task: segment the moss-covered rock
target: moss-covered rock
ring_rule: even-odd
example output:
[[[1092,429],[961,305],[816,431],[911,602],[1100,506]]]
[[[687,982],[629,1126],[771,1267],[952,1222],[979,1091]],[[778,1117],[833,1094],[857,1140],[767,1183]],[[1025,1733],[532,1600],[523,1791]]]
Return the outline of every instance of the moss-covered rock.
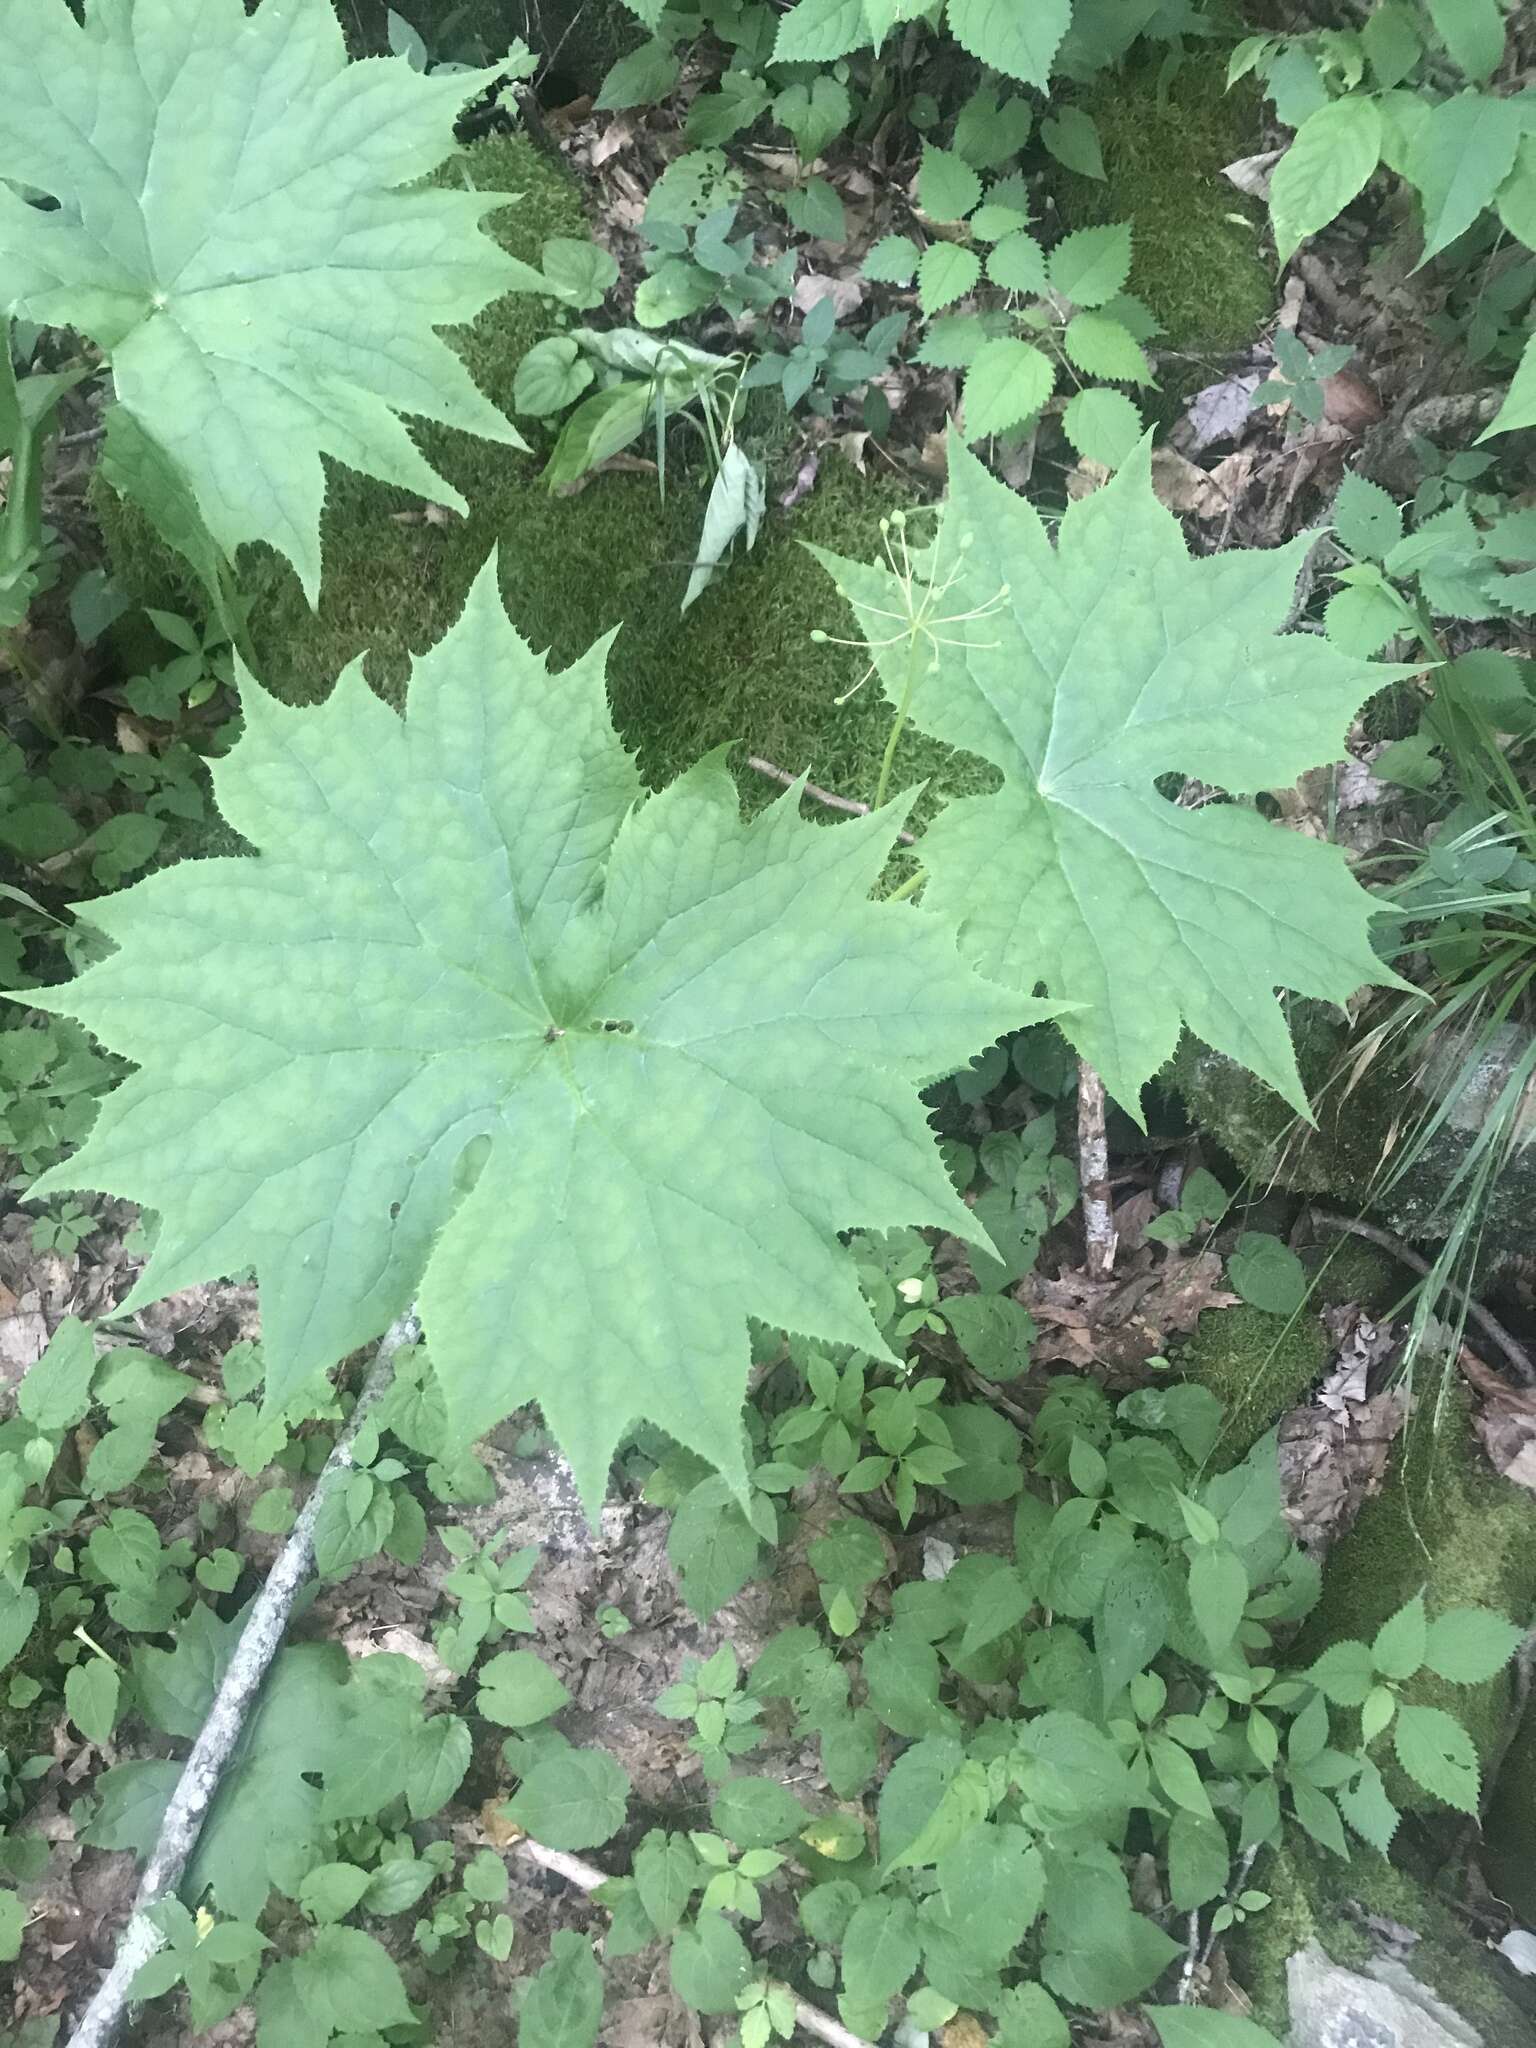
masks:
[[[1483,1870],[1496,1894],[1508,1904],[1517,1918],[1528,1927],[1536,1925],[1536,1715],[1528,1701],[1523,1720],[1504,1759],[1484,1825]]]
[[[1422,1881],[1373,1852],[1358,1847],[1349,1862],[1329,1855],[1301,1837],[1259,1860],[1250,1882],[1270,1894],[1271,1904],[1225,1937],[1234,1976],[1254,2002],[1256,2018],[1283,2036],[1287,2025],[1286,1962],[1309,1941],[1316,1940],[1337,1964],[1365,1971],[1379,1952],[1364,1924],[1369,1914],[1419,1936],[1406,1959],[1411,1973],[1476,2028],[1489,2048],[1530,2040],[1532,2007],[1512,1972],[1501,1971],[1461,1918]]]
[[[1327,1557],[1322,1596],[1294,1646],[1294,1660],[1304,1665],[1337,1640],[1371,1640],[1381,1623],[1422,1589],[1430,1614],[1466,1605],[1491,1607],[1526,1627],[1536,1604],[1536,1517],[1529,1494],[1491,1471],[1473,1435],[1466,1390],[1458,1377],[1434,1382],[1425,1369],[1412,1422],[1397,1442],[1386,1482]],[[1403,1686],[1404,1699],[1445,1708],[1466,1726],[1484,1760],[1496,1752],[1513,1704],[1513,1672],[1509,1668],[1480,1687],[1456,1686],[1425,1672]],[[1458,1822],[1392,1766],[1390,1788],[1398,1803],[1433,1813],[1454,1830]]]
[[[1329,1342],[1318,1315],[1305,1310],[1288,1319],[1245,1305],[1204,1311],[1190,1340],[1171,1359],[1180,1374],[1207,1387],[1223,1404],[1227,1419],[1212,1461],[1223,1468],[1240,1460],[1252,1445],[1288,1411],[1306,1399],[1325,1370]]]
[[[1449,1091],[1457,1065],[1448,1053],[1439,1076],[1433,1057],[1413,1067],[1383,1047],[1355,1066],[1351,1061],[1351,1038],[1338,1013],[1311,1001],[1296,1001],[1289,1006],[1299,1068],[1314,1108],[1316,1126],[1305,1125],[1275,1093],[1234,1062],[1186,1035],[1166,1073],[1197,1127],[1214,1139],[1256,1186],[1276,1185],[1375,1212],[1390,1229],[1409,1240],[1434,1241],[1448,1236],[1466,1192],[1466,1166],[1482,1124],[1526,1041],[1510,1026],[1414,1156],[1410,1168],[1389,1182],[1386,1170],[1432,1111],[1436,1085]],[[1481,1232],[1486,1256],[1526,1249],[1536,1191],[1536,1143],[1516,1147],[1482,1201]]]
[[[319,699],[345,664],[365,651],[368,680],[398,703],[410,656],[436,642],[457,614],[473,576],[495,546],[509,614],[527,639],[562,666],[617,626],[608,674],[616,721],[651,782],[661,784],[710,749],[734,743],[850,795],[871,795],[891,713],[874,682],[855,690],[868,664],[859,648],[811,643],[813,628],[847,634],[850,617],[801,541],[860,556],[879,550],[881,517],[910,501],[892,485],[864,478],[839,459],[824,460],[818,484],[791,516],[773,506],[754,552],[731,563],[686,615],[679,613],[710,482],[708,466],[679,438],[670,458],[665,499],[649,474],[599,474],[574,495],[552,495],[539,477],[543,459],[435,426],[420,427],[421,446],[470,503],[469,517],[432,523],[409,496],[342,469],[332,470],[323,524],[324,576],[318,611],[312,614],[288,565],[271,550],[245,549],[239,565],[241,589],[249,596],[256,671],[271,690],[293,703]],[[477,142],[443,174],[521,196],[490,225],[513,254],[536,262],[547,236],[587,232],[579,194],[567,175],[523,137]],[[542,300],[510,295],[452,338],[492,402],[509,411],[517,363],[552,324]],[[119,584],[136,598],[159,603],[183,596],[177,567],[133,508],[102,493],[101,515]],[[898,785],[928,781],[922,807],[992,783],[984,765],[909,733],[897,757]],[[744,795],[766,800],[775,786],[743,769]]]
[[[1221,175],[1223,166],[1253,148],[1257,108],[1250,84],[1225,93],[1221,67],[1202,56],[1183,64],[1168,81],[1157,56],[1105,74],[1077,94],[1077,103],[1098,125],[1106,174],[1104,182],[1063,172],[1057,180],[1059,202],[1068,227],[1125,219],[1133,223],[1132,287],[1151,305],[1167,331],[1167,346],[1200,357],[1216,357],[1249,343],[1275,307],[1275,286],[1260,234],[1261,212]],[[1207,379],[1197,362],[1191,390]]]

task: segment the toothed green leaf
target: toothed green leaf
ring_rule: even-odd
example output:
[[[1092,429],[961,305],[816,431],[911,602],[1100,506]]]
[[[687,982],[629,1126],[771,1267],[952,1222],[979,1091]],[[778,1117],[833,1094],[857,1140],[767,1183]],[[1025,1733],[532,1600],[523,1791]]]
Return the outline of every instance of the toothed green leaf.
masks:
[[[536,1399],[595,1506],[616,1444],[634,1421],[651,1419],[741,1485],[748,1317],[886,1356],[837,1232],[923,1224],[976,1234],[947,1177],[917,1089],[1041,1009],[961,967],[952,926],[909,905],[870,902],[903,809],[831,828],[802,818],[793,792],[747,825],[722,762],[712,758],[647,802],[608,717],[602,647],[554,677],[510,627],[488,566],[451,633],[417,663],[403,719],[374,697],[354,664],[321,707],[295,711],[246,683],[244,737],[212,770],[220,809],[260,857],[186,862],[90,908],[118,950],[45,1001],[79,1018],[141,1069],[106,1101],[91,1139],[50,1185],[100,1188],[161,1212],[160,1236],[133,1303],[254,1263],[261,1283],[268,1400],[279,1407],[312,1375],[378,1334],[414,1297],[459,1441]]]
[[[1351,714],[1374,691],[1411,671],[1357,661],[1315,635],[1280,635],[1307,543],[1191,560],[1177,522],[1154,498],[1145,444],[1111,484],[1068,508],[1054,549],[1036,512],[954,441],[950,453],[951,494],[937,542],[937,575],[945,586],[931,672],[921,678],[910,709],[918,727],[994,762],[1006,779],[998,793],[954,802],[924,834],[925,905],[961,922],[962,946],[986,973],[1084,1004],[1062,1027],[1127,1109],[1175,1046],[1182,1024],[1262,1077],[1299,1110],[1306,1104],[1277,987],[1341,1003],[1362,984],[1392,979],[1368,943],[1371,903],[1336,849],[1276,826],[1237,802],[1181,807],[1159,791],[1158,778],[1176,771],[1235,793],[1287,786],[1306,768],[1338,757]],[[888,570],[823,558],[855,604],[899,612],[899,592]],[[908,660],[904,641],[879,653],[883,686],[899,698]]]
[[[240,0],[97,0],[80,27],[63,0],[0,0],[7,85],[0,112],[0,310],[38,323],[79,328],[109,354],[117,400],[189,489],[207,529],[229,555],[243,542],[264,540],[292,560],[312,601],[319,587],[322,453],[429,498],[467,509],[411,442],[398,414],[418,414],[518,447],[524,445],[434,329],[466,321],[529,274],[477,229],[498,195],[419,185],[453,147],[454,116],[497,72],[420,74],[402,57],[350,64],[331,0],[265,0],[249,18]],[[29,203],[6,179],[39,189],[59,203],[49,211]]]

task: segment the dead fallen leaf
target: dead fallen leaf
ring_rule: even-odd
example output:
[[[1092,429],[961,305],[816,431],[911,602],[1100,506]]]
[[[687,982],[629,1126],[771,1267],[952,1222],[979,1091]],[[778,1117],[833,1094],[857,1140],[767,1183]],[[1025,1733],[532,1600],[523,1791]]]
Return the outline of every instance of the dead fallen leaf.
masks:
[[[1187,1256],[1171,1251],[1161,1256],[1146,1246],[1132,1257],[1131,1269],[1106,1282],[1092,1281],[1084,1272],[1066,1272],[1052,1279],[1034,1273],[1015,1292],[1040,1326],[1032,1353],[1037,1364],[1063,1362],[1075,1368],[1138,1377],[1147,1359],[1162,1354],[1170,1335],[1190,1332],[1205,1309],[1235,1305],[1239,1297],[1221,1288],[1222,1263],[1213,1251]]]
[[[1190,401],[1184,416],[1191,436],[1192,452],[1198,453],[1220,441],[1237,439],[1244,433],[1252,415],[1251,399],[1263,379],[1259,370],[1244,370],[1203,388]]]
[[[1458,1362],[1462,1373],[1482,1399],[1474,1426],[1494,1470],[1518,1485],[1536,1492],[1536,1390],[1514,1387],[1463,1346]]]
[[[969,2013],[960,2013],[943,2028],[940,2037],[943,2048],[988,2048],[990,2037],[978,2019]]]
[[[1179,514],[1191,514],[1202,519],[1223,518],[1229,510],[1229,501],[1208,473],[1170,447],[1154,449],[1151,462],[1153,488],[1157,497],[1169,510]]]
[[[1380,397],[1371,383],[1358,371],[1346,366],[1337,372],[1322,379],[1325,421],[1358,435],[1383,418],[1384,410]]]
[[[802,314],[808,313],[825,298],[831,297],[839,321],[844,320],[862,305],[865,295],[863,284],[857,274],[834,277],[815,272],[806,272],[797,280],[792,293],[793,303]]]
[[[1240,158],[1223,167],[1222,175],[1238,190],[1248,196],[1267,199],[1273,170],[1284,151],[1272,150]]]
[[[1312,1402],[1288,1412],[1278,1426],[1278,1456],[1285,1514],[1300,1547],[1319,1559],[1348,1529],[1385,1477],[1392,1445],[1408,1417],[1409,1397],[1402,1384],[1371,1388],[1389,1375],[1401,1342],[1394,1326],[1373,1324],[1353,1306],[1329,1313],[1338,1348],[1337,1361]]]

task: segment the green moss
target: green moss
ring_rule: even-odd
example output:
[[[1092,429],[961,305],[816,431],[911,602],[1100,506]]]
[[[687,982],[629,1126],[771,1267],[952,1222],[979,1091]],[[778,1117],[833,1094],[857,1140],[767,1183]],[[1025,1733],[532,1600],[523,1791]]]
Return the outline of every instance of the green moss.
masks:
[[[1204,1385],[1222,1401],[1228,1420],[1213,1457],[1221,1466],[1236,1462],[1282,1415],[1305,1399],[1324,1371],[1329,1345],[1319,1317],[1305,1311],[1288,1320],[1246,1305],[1207,1311],[1200,1316],[1194,1335],[1172,1361],[1183,1375]]]
[[[1326,1193],[1341,1202],[1363,1203],[1374,1190],[1382,1165],[1385,1138],[1413,1108],[1405,1076],[1385,1057],[1369,1063],[1350,1088],[1341,1084],[1336,1071],[1348,1037],[1336,1013],[1321,1004],[1297,999],[1288,1006],[1299,1069],[1317,1120],[1310,1129],[1280,1097],[1244,1069],[1186,1034],[1167,1072],[1172,1085],[1183,1097],[1196,1126],[1212,1135],[1254,1185],[1276,1184],[1303,1193]]]
[[[1068,227],[1128,218],[1134,229],[1132,287],[1147,300],[1165,327],[1170,347],[1209,357],[1246,345],[1274,309],[1275,289],[1258,230],[1260,211],[1221,176],[1222,166],[1253,149],[1259,126],[1252,88],[1224,92],[1221,67],[1200,56],[1182,66],[1165,90],[1159,91],[1160,61],[1151,60],[1106,73],[1078,96],[1078,104],[1097,122],[1107,178],[1102,182],[1062,172],[1056,183]]]
[[[1282,2036],[1287,2026],[1286,1961],[1312,1939],[1341,1967],[1363,1971],[1379,1951],[1361,1924],[1367,1914],[1406,1928],[1420,1936],[1405,1963],[1411,1973],[1481,2032],[1489,2048],[1529,2038],[1530,2019],[1490,1967],[1486,1950],[1451,1907],[1410,1873],[1361,1848],[1347,1863],[1301,1838],[1264,1857],[1253,1872],[1252,1884],[1270,1893],[1272,1904],[1226,1937],[1234,1975],[1255,2005],[1255,2017]]]
[[[1462,1605],[1489,1606],[1525,1625],[1536,1602],[1536,1522],[1527,1493],[1491,1471],[1474,1438],[1466,1391],[1460,1379],[1435,1381],[1426,1367],[1417,1386],[1414,1418],[1396,1445],[1386,1483],[1328,1555],[1322,1597],[1294,1646],[1294,1660],[1304,1665],[1335,1640],[1370,1640],[1382,1622],[1422,1589],[1431,1614]],[[1512,1705],[1512,1671],[1508,1669],[1485,1685],[1464,1688],[1423,1673],[1404,1687],[1404,1698],[1450,1711],[1465,1725],[1484,1758],[1494,1749]],[[1398,1803],[1446,1815],[1393,1767],[1390,1788]]]
[[[1486,1817],[1481,1864],[1496,1894],[1510,1906],[1516,1918],[1528,1926],[1536,1924],[1536,1866],[1531,1849],[1536,1840],[1536,1714],[1528,1706],[1522,1724],[1504,1760],[1498,1776],[1497,1791]]]
[[[1415,1277],[1384,1251],[1360,1238],[1341,1235],[1329,1238],[1302,1256],[1315,1285],[1314,1299],[1320,1307],[1358,1303],[1367,1315],[1379,1317],[1401,1299]]]
[[[318,613],[310,613],[290,568],[272,552],[253,548],[241,554],[240,585],[249,596],[257,674],[276,693],[295,703],[322,698],[341,667],[365,650],[368,680],[398,704],[411,656],[435,642],[456,616],[474,574],[496,546],[507,608],[523,635],[561,667],[614,627],[621,628],[608,665],[616,724],[651,782],[662,783],[714,747],[734,743],[849,795],[871,795],[891,713],[873,680],[840,705],[867,667],[860,649],[810,643],[814,627],[846,634],[851,622],[827,578],[798,544],[806,540],[854,556],[878,551],[880,517],[911,500],[892,485],[863,478],[839,459],[824,460],[817,485],[791,517],[773,508],[754,552],[733,562],[686,615],[679,615],[710,481],[708,467],[676,436],[664,501],[650,475],[603,474],[572,496],[552,496],[538,476],[543,459],[437,427],[420,429],[422,448],[471,505],[468,518],[429,525],[411,498],[344,470],[332,470],[323,527],[325,572]],[[460,161],[479,186],[523,195],[491,225],[512,253],[535,262],[547,235],[587,231],[576,188],[524,138],[477,143]],[[453,339],[491,400],[509,410],[517,362],[551,324],[541,300],[511,295]],[[135,595],[166,602],[175,568],[129,507],[103,504],[118,580]],[[925,816],[945,797],[993,785],[984,765],[909,733],[897,757],[898,785],[926,781]],[[765,801],[775,786],[742,769],[744,795]]]

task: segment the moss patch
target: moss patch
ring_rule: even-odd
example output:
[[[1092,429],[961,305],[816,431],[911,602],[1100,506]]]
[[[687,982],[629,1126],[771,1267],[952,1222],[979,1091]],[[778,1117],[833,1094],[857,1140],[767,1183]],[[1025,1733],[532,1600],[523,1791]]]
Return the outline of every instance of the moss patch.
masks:
[[[1528,1926],[1536,1923],[1536,1864],[1531,1849],[1536,1840],[1536,1714],[1528,1706],[1520,1729],[1498,1775],[1497,1790],[1486,1819],[1482,1866],[1496,1894],[1508,1903],[1517,1919]]]
[[[365,651],[368,680],[398,704],[410,659],[443,635],[491,548],[497,547],[507,609],[523,635],[561,667],[614,627],[621,628],[608,668],[616,722],[651,783],[663,783],[711,748],[734,742],[849,795],[871,795],[891,713],[873,680],[839,707],[867,666],[860,650],[810,643],[814,627],[846,634],[850,620],[827,578],[798,545],[803,539],[852,556],[878,551],[880,517],[910,500],[891,485],[863,478],[838,459],[823,462],[820,482],[791,517],[774,509],[752,554],[732,563],[685,617],[679,614],[711,478],[679,437],[663,501],[650,475],[598,475],[573,497],[552,497],[539,478],[543,454],[527,455],[444,428],[421,427],[422,448],[471,505],[469,518],[431,526],[410,497],[341,469],[332,471],[323,528],[325,570],[318,613],[311,614],[290,568],[269,550],[242,553],[240,586],[253,599],[251,623],[258,675],[289,702],[317,701],[344,665]],[[477,143],[444,174],[521,195],[516,207],[493,217],[493,230],[515,255],[536,262],[546,236],[587,232],[579,195],[567,176],[520,136]],[[511,295],[453,338],[479,385],[506,411],[520,357],[552,324],[541,300]],[[102,513],[119,582],[135,596],[162,602],[175,593],[176,568],[134,511],[105,496]],[[910,733],[897,756],[898,785],[927,780],[925,815],[947,797],[993,785],[985,765]],[[775,786],[743,769],[742,787],[749,800],[771,797]]]
[[[1277,296],[1258,225],[1262,213],[1221,175],[1222,166],[1253,150],[1259,129],[1257,100],[1247,86],[1224,92],[1221,67],[1202,54],[1183,65],[1160,93],[1160,61],[1147,61],[1104,74],[1078,95],[1078,103],[1096,122],[1102,143],[1106,182],[1061,172],[1056,181],[1062,212],[1069,227],[1128,218],[1134,227],[1131,287],[1149,302],[1167,331],[1167,345],[1199,357],[1215,357],[1246,345],[1273,310]]]
[[[1466,1391],[1460,1380],[1435,1382],[1426,1366],[1421,1375],[1414,1417],[1395,1449],[1387,1483],[1328,1555],[1322,1597],[1294,1645],[1294,1661],[1305,1665],[1332,1642],[1349,1639],[1370,1641],[1379,1625],[1422,1588],[1431,1615],[1463,1604],[1489,1606],[1526,1626],[1536,1599],[1536,1521],[1529,1494],[1490,1471],[1473,1437]],[[1486,1759],[1504,1726],[1513,1698],[1510,1669],[1479,1687],[1456,1686],[1424,1673],[1402,1688],[1406,1699],[1443,1708],[1461,1720]],[[1457,1819],[1420,1792],[1394,1766],[1388,1784],[1396,1803],[1432,1812],[1454,1832]]]
[[[1212,1460],[1221,1468],[1236,1462],[1282,1415],[1305,1399],[1323,1373],[1328,1357],[1328,1340],[1318,1316],[1304,1311],[1287,1320],[1246,1305],[1205,1311],[1200,1317],[1193,1336],[1173,1360],[1182,1375],[1205,1386],[1222,1401],[1228,1419]]]
[[[1288,1957],[1314,1938],[1341,1967],[1363,1971],[1377,1951],[1359,1922],[1368,1913],[1410,1929],[1421,1937],[1406,1959],[1406,1968],[1478,2030],[1490,2048],[1529,2038],[1530,2016],[1503,1985],[1485,1950],[1449,1906],[1409,1873],[1358,1845],[1347,1864],[1300,1838],[1260,1860],[1251,1882],[1271,1895],[1272,1904],[1226,1937],[1234,1975],[1254,2003],[1256,2018],[1282,2035],[1288,2023],[1285,1968]]]

